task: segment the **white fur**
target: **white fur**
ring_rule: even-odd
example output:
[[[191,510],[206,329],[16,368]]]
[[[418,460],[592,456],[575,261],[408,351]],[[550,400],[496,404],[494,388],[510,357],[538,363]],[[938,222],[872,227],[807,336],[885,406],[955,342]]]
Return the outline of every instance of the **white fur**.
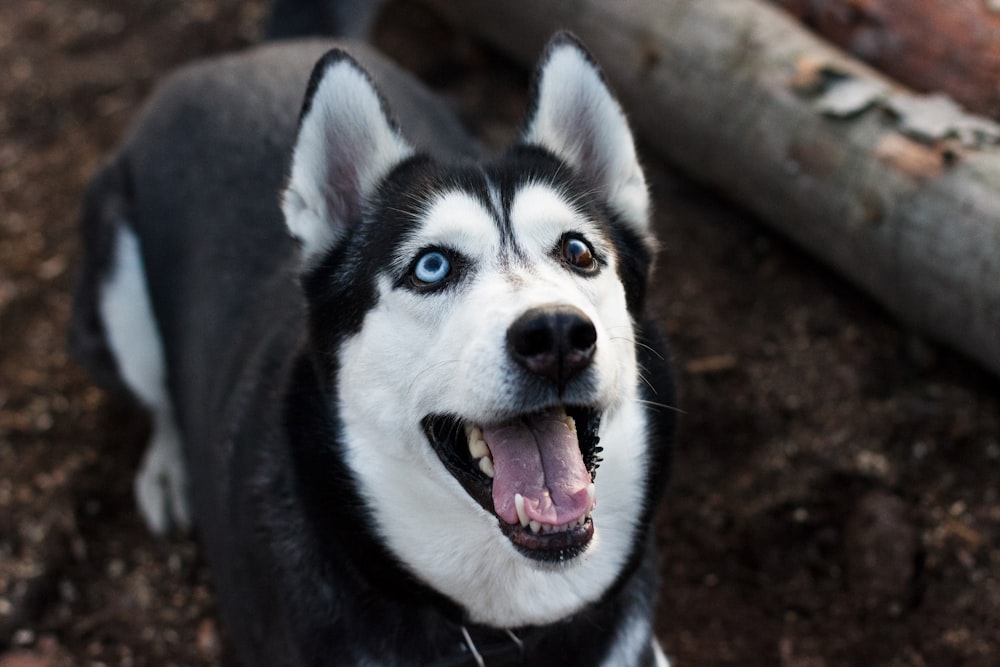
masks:
[[[188,505],[187,475],[180,436],[169,408],[153,412],[153,433],[134,483],[134,493],[138,507],[149,529],[155,534],[164,534],[173,525],[184,530],[190,528],[190,513]]]
[[[473,273],[457,288],[426,295],[395,287],[390,277],[380,280],[378,305],[367,314],[360,332],[345,343],[339,353],[342,375],[352,380],[339,397],[348,457],[379,530],[391,550],[416,575],[466,608],[475,621],[506,627],[553,622],[599,599],[618,575],[634,543],[643,496],[647,438],[645,417],[637,399],[637,369],[632,341],[633,329],[613,263],[594,278],[577,275],[552,257],[551,250],[568,227],[586,231],[592,225],[556,194],[530,187],[515,195],[512,221],[522,258],[516,262],[505,261],[491,212],[465,193],[447,193],[427,208],[423,229],[411,240],[408,252],[445,238],[449,247],[466,255]],[[561,565],[543,565],[520,554],[498,528],[496,517],[473,501],[431,450],[420,424],[429,413],[448,413],[485,424],[514,407],[521,396],[505,346],[506,328],[525,310],[550,303],[577,306],[593,320],[598,332],[594,364],[600,387],[591,398],[607,410],[600,430],[604,461],[598,472],[594,540],[582,555]]]
[[[290,232],[301,241],[305,263],[313,261],[338,240],[349,222],[352,213],[360,209],[362,203],[383,176],[412,150],[394,129],[385,115],[378,95],[365,74],[351,60],[340,60],[329,65],[315,91],[309,111],[303,118],[294,149],[290,179],[282,200],[283,213]]]
[[[649,231],[649,196],[630,130],[622,109],[602,80],[599,72],[583,52],[573,44],[567,42],[553,48],[543,65],[538,90],[537,108],[523,137],[526,141],[544,146],[578,170],[599,192],[647,242],[653,243]]]
[[[605,242],[603,234],[596,223],[584,217],[562,196],[549,186],[542,184],[526,186],[518,191],[512,201],[510,217],[516,225],[516,236],[520,244],[547,252],[551,250],[563,235],[570,232],[583,233],[599,253],[606,255],[612,254],[614,249]]]
[[[163,535],[173,523],[184,529],[191,523],[187,500],[187,480],[180,437],[173,416],[173,411],[167,389],[163,347],[148,293],[139,242],[127,224],[122,222],[118,227],[111,269],[101,288],[99,307],[108,342],[123,381],[136,397],[151,412],[153,429],[151,440],[136,478],[134,490],[139,508],[152,532]]]
[[[403,270],[408,264],[409,258],[422,248],[429,246],[441,246],[450,248],[468,257],[478,257],[483,254],[483,248],[499,248],[500,239],[492,212],[484,209],[481,203],[462,193],[451,193],[445,192],[428,202],[423,211],[424,223],[419,237],[408,239],[400,249],[401,261],[395,270]]]

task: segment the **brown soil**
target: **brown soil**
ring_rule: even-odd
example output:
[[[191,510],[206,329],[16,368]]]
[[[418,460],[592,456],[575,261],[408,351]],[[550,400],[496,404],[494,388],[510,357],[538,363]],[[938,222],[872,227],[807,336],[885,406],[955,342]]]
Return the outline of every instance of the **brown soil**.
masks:
[[[671,336],[681,373],[685,414],[673,482],[657,525],[663,548],[663,590],[658,629],[676,664],[809,667],[844,665],[998,665],[1000,658],[1000,386],[996,379],[909,333],[847,284],[739,212],[647,156],[663,248],[651,306]],[[64,343],[71,286],[79,254],[74,221],[83,186],[159,76],[179,63],[257,41],[265,10],[261,0],[168,2],[163,0],[5,0],[0,6],[0,604],[0,666],[81,665],[211,665],[225,662],[224,634],[217,629],[210,580],[193,541],[180,537],[160,541],[148,535],[134,509],[130,486],[147,427],[142,416],[100,394],[67,356]],[[508,136],[524,102],[525,75],[470,39],[454,35],[415,6],[395,6],[379,29],[379,43],[439,88],[494,142]]]

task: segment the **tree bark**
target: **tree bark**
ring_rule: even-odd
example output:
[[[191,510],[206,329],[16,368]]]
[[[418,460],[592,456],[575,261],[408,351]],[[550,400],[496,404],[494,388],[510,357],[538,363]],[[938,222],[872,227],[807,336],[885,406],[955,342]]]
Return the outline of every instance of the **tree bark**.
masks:
[[[782,11],[759,0],[504,0],[427,0],[441,12],[525,63],[533,62],[554,29],[570,28],[586,43],[606,71],[644,142],[687,173],[723,193],[839,270],[916,330],[951,344],[1000,374],[1000,131],[995,124],[962,113],[946,99],[918,97],[815,37]]]
[[[904,84],[920,91],[939,91],[947,93],[969,110],[1000,119],[1000,0],[823,0],[769,0],[788,11],[820,35]]]

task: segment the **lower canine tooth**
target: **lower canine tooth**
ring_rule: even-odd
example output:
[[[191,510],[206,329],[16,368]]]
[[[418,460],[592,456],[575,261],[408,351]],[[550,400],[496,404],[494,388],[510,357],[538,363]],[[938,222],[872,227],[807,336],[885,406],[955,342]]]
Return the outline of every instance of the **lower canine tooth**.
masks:
[[[591,483],[588,487],[588,502],[589,508],[588,512],[592,510],[596,507],[596,488],[594,483]]]
[[[522,495],[518,493],[514,497],[514,503],[518,518],[522,527],[527,527],[530,521],[524,509],[524,500]]]

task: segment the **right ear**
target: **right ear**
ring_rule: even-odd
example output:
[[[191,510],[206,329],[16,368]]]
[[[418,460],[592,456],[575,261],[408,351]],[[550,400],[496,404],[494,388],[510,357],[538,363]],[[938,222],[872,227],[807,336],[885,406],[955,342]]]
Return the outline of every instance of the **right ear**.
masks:
[[[358,223],[363,205],[381,179],[397,164],[412,153],[412,149],[400,135],[371,79],[356,61],[343,51],[334,50],[327,53],[313,68],[299,122],[288,184],[282,198],[282,208],[288,229],[301,243],[304,260],[308,266],[337,242],[349,227]]]
[[[655,245],[650,229],[649,194],[626,116],[593,58],[573,34],[562,32],[553,36],[540,60],[533,84],[533,97],[522,140],[546,148],[575,169],[594,191],[604,198],[652,252]]]

